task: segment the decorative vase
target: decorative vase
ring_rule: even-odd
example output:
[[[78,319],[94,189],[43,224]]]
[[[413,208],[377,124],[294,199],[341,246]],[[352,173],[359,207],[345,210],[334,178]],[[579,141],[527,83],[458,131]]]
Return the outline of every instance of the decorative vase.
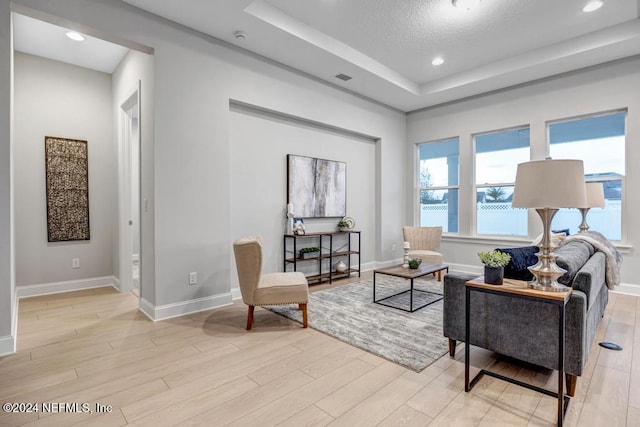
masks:
[[[489,267],[485,265],[484,270],[484,282],[488,284],[497,285],[502,285],[503,283],[504,271],[504,267]]]
[[[341,260],[342,261],[338,261],[335,265],[335,268],[336,272],[340,273],[344,273],[347,269],[347,266],[345,262]]]

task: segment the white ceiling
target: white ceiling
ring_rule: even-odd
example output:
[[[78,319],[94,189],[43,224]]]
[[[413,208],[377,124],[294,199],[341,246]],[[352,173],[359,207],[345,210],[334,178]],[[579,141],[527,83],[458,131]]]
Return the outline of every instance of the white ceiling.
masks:
[[[581,12],[587,0],[482,0],[477,10],[465,11],[453,7],[450,0],[186,0],[179,1],[123,0],[135,6],[236,45],[402,110],[408,111],[482,93],[629,56],[640,54],[640,37],[639,0],[606,0],[603,8],[591,13]],[[431,65],[432,58],[439,55],[447,61],[439,67]],[[354,78],[344,83],[333,76],[341,72]],[[233,35],[238,29],[247,33],[246,39],[240,42]]]
[[[482,0],[477,10],[465,11],[453,7],[450,0],[213,0],[122,0],[145,10],[269,58],[403,111],[409,111],[487,92],[626,57],[640,54],[640,0],[606,0],[603,8],[591,13],[581,12],[586,0]],[[89,36],[80,44],[65,37],[66,29],[14,13],[14,45],[17,50],[111,73],[126,53],[126,48]],[[442,56],[446,63],[436,67],[430,63],[435,56]],[[344,82],[335,78],[340,72],[351,76],[352,80]],[[235,39],[234,31],[246,32],[246,40]]]
[[[14,49],[18,51],[76,65],[82,67],[111,74],[128,51],[126,47],[115,44],[84,34],[85,40],[81,42],[71,40],[66,35],[69,29],[58,26],[29,17],[13,13]]]

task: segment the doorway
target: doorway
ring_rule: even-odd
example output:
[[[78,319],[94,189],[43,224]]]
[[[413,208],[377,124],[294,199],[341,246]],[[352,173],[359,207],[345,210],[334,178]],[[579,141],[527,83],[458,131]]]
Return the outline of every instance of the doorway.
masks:
[[[120,108],[121,162],[122,166],[120,188],[120,256],[119,263],[121,290],[125,292],[131,291],[140,298],[141,268],[141,241],[140,184],[141,147],[140,128],[140,120],[141,116],[140,105],[141,82],[138,80],[138,86]]]

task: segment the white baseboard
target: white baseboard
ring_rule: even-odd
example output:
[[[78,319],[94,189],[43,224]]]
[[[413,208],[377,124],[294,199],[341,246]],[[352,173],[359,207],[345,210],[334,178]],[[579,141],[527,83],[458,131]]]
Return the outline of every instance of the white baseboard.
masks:
[[[232,288],[230,291],[232,296],[232,300],[237,300],[242,298],[240,288]]]
[[[101,277],[59,282],[39,284],[16,286],[16,298],[23,298],[80,290],[100,287],[111,286],[119,290],[113,283],[120,282],[113,276],[104,276],[106,277]]]
[[[398,258],[400,259],[395,259],[387,261],[379,261],[363,264],[361,267],[362,272],[376,269],[392,267],[393,266],[398,265],[403,263],[403,258]]]
[[[119,279],[114,276],[112,276],[112,286],[121,292],[122,292],[121,285],[121,283]]]
[[[640,285],[636,284],[625,283],[621,283],[621,284],[612,289],[611,290],[612,293],[616,293],[623,294],[627,295],[640,296]]]
[[[0,356],[4,356],[16,353],[16,345],[15,334],[12,336],[6,336],[0,337]]]
[[[224,294],[211,296],[159,306],[155,306],[142,297],[140,300],[140,310],[150,319],[155,322],[198,312],[227,306],[232,304],[232,293],[226,293]]]

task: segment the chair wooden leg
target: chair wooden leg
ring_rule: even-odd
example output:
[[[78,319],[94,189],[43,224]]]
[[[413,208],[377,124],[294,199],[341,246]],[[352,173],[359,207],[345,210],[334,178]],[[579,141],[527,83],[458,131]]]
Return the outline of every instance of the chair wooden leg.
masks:
[[[571,397],[574,397],[576,389],[577,380],[577,376],[569,374],[565,374],[566,383],[567,395]]]
[[[455,357],[456,344],[456,340],[450,339],[450,337],[448,342],[449,344],[449,354],[451,358]]]
[[[300,304],[299,305],[299,309],[302,310],[303,326],[303,328],[307,328],[308,326],[308,320],[307,307],[307,303],[302,303]]]
[[[246,329],[249,330],[251,330],[253,322],[254,312],[254,306],[249,305],[248,308],[248,313]]]
[[[438,271],[437,274],[437,280],[438,282],[442,281],[442,275],[441,271]]]

